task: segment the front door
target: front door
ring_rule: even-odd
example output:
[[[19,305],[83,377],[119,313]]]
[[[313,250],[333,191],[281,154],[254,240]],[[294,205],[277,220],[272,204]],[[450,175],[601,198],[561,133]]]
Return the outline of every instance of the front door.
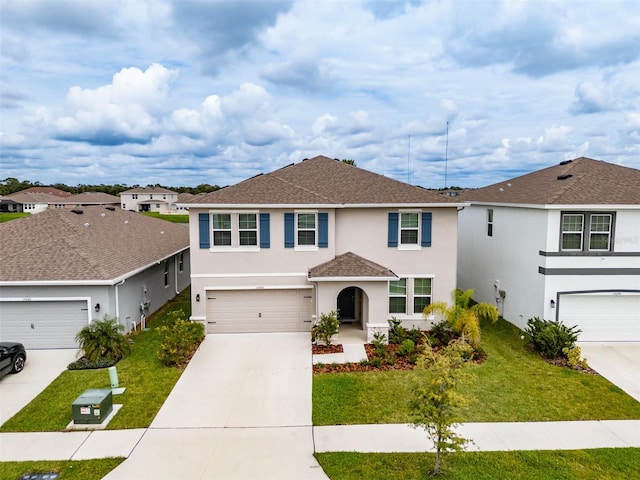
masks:
[[[342,290],[339,294],[337,299],[338,317],[341,322],[351,322],[355,320],[355,287],[349,287]]]

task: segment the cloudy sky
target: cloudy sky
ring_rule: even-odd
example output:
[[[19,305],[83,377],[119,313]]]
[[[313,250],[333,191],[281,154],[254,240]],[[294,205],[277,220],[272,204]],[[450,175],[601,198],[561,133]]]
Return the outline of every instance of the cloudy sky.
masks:
[[[317,155],[353,159],[363,168],[431,189],[448,185],[479,187],[583,155],[640,169],[640,3],[636,0],[424,0],[171,1],[167,0],[2,0],[0,19],[0,180],[9,177],[43,183],[193,186],[203,183],[226,185]]]

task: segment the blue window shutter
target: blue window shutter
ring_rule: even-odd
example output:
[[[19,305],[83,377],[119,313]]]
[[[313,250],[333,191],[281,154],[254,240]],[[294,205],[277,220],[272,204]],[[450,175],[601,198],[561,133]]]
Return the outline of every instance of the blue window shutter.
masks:
[[[270,213],[260,213],[260,248],[270,248]]]
[[[295,244],[295,240],[294,238],[295,234],[294,221],[294,213],[284,213],[284,226],[285,244],[285,248],[293,248]]]
[[[398,212],[390,212],[388,216],[388,247],[398,247]]]
[[[328,248],[328,213],[323,212],[318,214],[318,247],[323,248]]]
[[[199,244],[200,248],[210,248],[210,234],[209,227],[210,223],[209,218],[209,213],[199,213],[198,218],[199,216]]]
[[[432,239],[432,213],[428,212],[422,212],[422,223],[421,242],[421,246],[426,247],[431,247]]]

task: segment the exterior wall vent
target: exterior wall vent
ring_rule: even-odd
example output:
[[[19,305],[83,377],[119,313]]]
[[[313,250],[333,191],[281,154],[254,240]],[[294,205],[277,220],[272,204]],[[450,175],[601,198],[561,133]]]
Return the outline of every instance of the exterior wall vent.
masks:
[[[572,177],[574,175],[570,174],[563,174],[565,175],[560,175],[556,178],[559,180],[565,180]]]

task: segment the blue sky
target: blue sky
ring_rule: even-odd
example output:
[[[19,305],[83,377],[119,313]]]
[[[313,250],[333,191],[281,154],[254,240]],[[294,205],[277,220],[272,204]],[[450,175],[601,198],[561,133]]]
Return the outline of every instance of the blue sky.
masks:
[[[45,183],[195,186],[202,183],[226,185],[317,155],[354,159],[359,167],[432,189],[445,186],[445,157],[448,185],[477,188],[582,155],[640,169],[640,3],[636,0],[387,1],[383,0],[202,1],[2,0],[0,23],[0,179],[11,177]]]

